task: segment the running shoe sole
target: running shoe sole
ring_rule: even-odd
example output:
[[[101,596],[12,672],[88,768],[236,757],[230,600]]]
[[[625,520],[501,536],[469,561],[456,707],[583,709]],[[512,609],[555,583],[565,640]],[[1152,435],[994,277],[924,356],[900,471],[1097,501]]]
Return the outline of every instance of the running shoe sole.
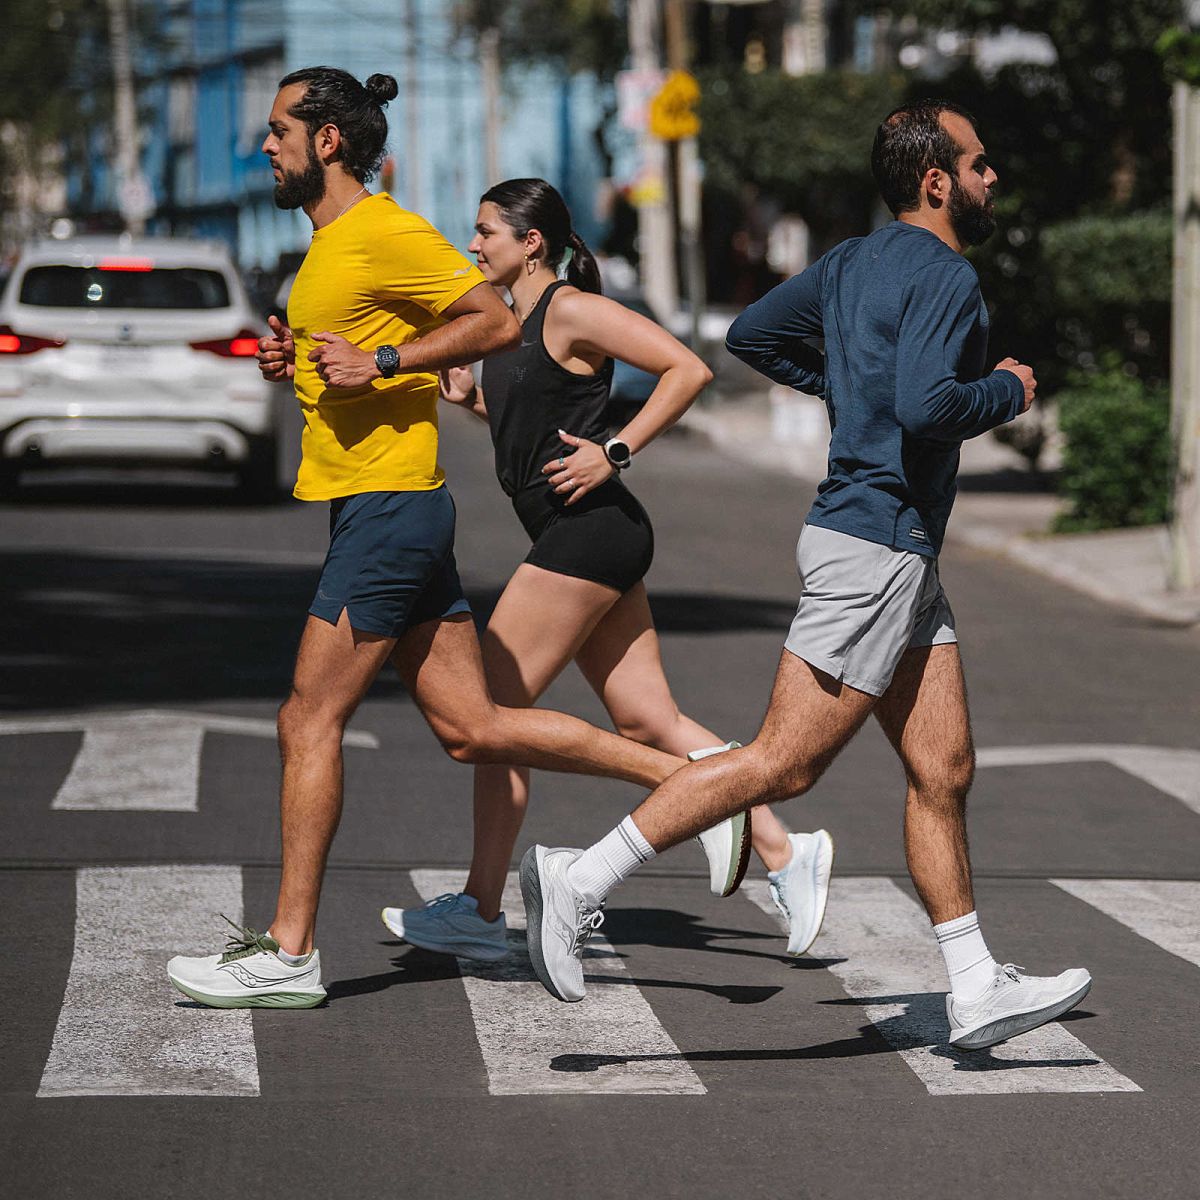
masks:
[[[814,833],[819,839],[819,845],[816,869],[816,896],[813,906],[815,919],[810,931],[806,931],[807,938],[802,947],[794,950],[789,947],[787,953],[794,958],[805,955],[815,941],[822,926],[828,901],[829,887],[835,851],[834,841],[826,830],[819,830]]]
[[[538,845],[527,850],[521,861],[519,872],[520,884],[526,913],[528,950],[531,964],[539,980],[551,995],[562,1002],[572,1002],[569,998],[562,995],[556,987],[546,966],[542,945],[544,910],[539,867],[540,852],[543,848]]]
[[[234,996],[204,993],[182,983],[173,976],[168,976],[176,989],[193,1000],[206,1006],[223,1009],[244,1008],[263,1008],[304,1009],[319,1006],[328,996],[323,988],[320,992],[302,991],[289,991],[265,992]]]
[[[1090,977],[1086,984],[1066,998],[1042,1009],[1031,1012],[1013,1014],[989,1023],[965,1035],[959,1040],[951,1040],[951,1047],[962,1050],[975,1050],[987,1048],[1032,1030],[1056,1019],[1074,1007],[1084,999],[1090,990],[1092,983]]]
[[[721,898],[726,898],[734,894],[740,886],[747,872],[752,846],[752,815],[749,809],[731,819],[736,823],[741,818],[742,824],[737,866],[732,878],[726,888],[721,894]]]

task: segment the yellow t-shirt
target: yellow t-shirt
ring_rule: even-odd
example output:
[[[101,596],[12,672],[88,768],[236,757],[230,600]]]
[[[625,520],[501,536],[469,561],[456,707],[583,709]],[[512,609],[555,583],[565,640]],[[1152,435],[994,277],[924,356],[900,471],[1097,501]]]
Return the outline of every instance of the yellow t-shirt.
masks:
[[[307,355],[319,344],[312,335],[324,332],[337,334],[364,350],[413,341],[444,323],[440,314],[485,277],[423,218],[400,207],[383,192],[362,200],[330,224],[314,232],[311,245],[294,282],[288,301],[288,320],[295,342],[295,390],[305,419],[301,461],[294,495],[301,500],[323,500],[370,491],[418,491],[439,488],[445,477],[437,461],[437,376],[432,373],[402,373],[352,389],[325,385]]]

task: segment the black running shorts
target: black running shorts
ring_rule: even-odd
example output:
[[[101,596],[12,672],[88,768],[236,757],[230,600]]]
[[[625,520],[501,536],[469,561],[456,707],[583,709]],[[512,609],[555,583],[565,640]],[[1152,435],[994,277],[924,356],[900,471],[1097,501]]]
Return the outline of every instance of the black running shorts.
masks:
[[[641,580],[649,569],[653,556],[653,532],[648,515],[635,497],[617,479],[611,479],[575,503],[567,506],[565,495],[559,495],[546,483],[538,483],[513,495],[512,504],[533,544],[525,561],[540,568],[560,574],[594,581],[624,593]]]

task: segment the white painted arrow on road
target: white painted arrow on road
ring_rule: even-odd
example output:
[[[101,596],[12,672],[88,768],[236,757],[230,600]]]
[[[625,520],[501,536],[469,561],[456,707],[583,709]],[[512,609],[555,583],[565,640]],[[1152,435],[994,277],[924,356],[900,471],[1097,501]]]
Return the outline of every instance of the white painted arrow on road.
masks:
[[[82,731],[83,739],[70,771],[51,804],[54,809],[76,810],[197,812],[201,748],[207,731],[270,739],[276,739],[276,723],[268,720],[166,710],[146,710],[112,714],[87,713],[45,718],[21,718],[0,721],[0,736]],[[343,744],[361,748],[378,749],[379,741],[372,733],[347,731]]]

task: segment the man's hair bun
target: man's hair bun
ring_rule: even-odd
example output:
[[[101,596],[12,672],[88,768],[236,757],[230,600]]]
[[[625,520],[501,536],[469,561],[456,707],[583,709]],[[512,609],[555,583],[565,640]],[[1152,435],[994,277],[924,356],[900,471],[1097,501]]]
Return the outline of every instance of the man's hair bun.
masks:
[[[395,78],[386,74],[377,73],[370,76],[366,81],[364,86],[373,98],[381,105],[385,104],[396,97],[399,89]]]

